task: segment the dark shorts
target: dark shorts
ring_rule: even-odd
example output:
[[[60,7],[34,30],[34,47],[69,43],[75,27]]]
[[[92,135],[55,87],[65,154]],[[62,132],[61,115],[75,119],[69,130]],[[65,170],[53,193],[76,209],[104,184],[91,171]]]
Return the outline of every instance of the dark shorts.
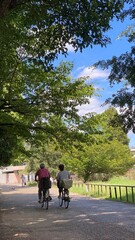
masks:
[[[57,186],[59,190],[59,192],[62,192],[63,187],[60,182],[61,181],[57,181]]]

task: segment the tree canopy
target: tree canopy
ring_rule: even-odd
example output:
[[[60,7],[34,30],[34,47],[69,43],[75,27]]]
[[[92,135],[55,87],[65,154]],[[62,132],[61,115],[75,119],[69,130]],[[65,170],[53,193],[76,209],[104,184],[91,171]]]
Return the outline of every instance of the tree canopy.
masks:
[[[63,154],[62,159],[66,166],[74,173],[80,178],[84,181],[92,180],[95,174],[102,174],[108,178],[114,175],[118,175],[123,174],[134,164],[134,160],[131,156],[130,150],[128,146],[128,139],[121,122],[121,118],[117,112],[114,108],[110,108],[101,114],[93,116],[93,120],[91,118],[87,118],[82,126],[83,132],[85,136],[85,142],[80,142],[80,147],[76,147],[75,143],[70,150]],[[92,123],[95,118],[93,131],[91,123]],[[98,129],[95,131],[96,127]]]
[[[104,69],[107,68],[111,69],[110,74],[108,78],[111,86],[118,83],[122,83],[123,84],[123,88],[121,88],[118,92],[113,94],[112,97],[106,100],[106,103],[110,103],[114,106],[120,108],[120,114],[122,118],[125,128],[125,129],[127,133],[130,129],[131,130],[135,133],[135,45],[134,47],[135,39],[135,27],[134,23],[129,26],[128,26],[126,30],[120,34],[120,38],[124,36],[128,38],[127,39],[131,44],[131,50],[128,52],[122,54],[118,57],[114,56],[110,59],[106,61],[102,60],[95,64],[95,66],[99,66]],[[124,10],[122,14],[120,14],[120,19],[124,19],[125,17],[129,17],[131,20],[135,20],[135,2],[133,1],[128,1],[130,5],[129,9]]]
[[[68,44],[72,45],[76,51],[81,51],[85,48],[95,45],[105,46],[110,42],[110,38],[105,33],[111,28],[110,21],[115,17],[119,19],[124,7],[123,1],[119,0],[114,1],[108,0],[101,1],[95,0],[83,0],[78,1],[72,0],[67,1],[65,0],[40,0],[36,1],[32,0],[0,0],[0,53],[1,57],[0,62],[0,133],[1,137],[0,144],[0,158],[1,164],[9,163],[12,158],[19,152],[26,153],[25,143],[33,145],[42,141],[43,139],[46,143],[48,139],[52,140],[56,139],[59,144],[66,138],[66,144],[70,145],[73,141],[75,145],[79,146],[77,139],[81,139],[82,142],[89,141],[95,142],[94,138],[86,134],[84,135],[81,129],[80,121],[84,122],[77,113],[77,106],[89,102],[89,98],[94,94],[94,86],[85,84],[85,79],[72,79],[71,74],[72,64],[68,63],[55,67],[55,60],[59,54],[68,55]],[[93,124],[91,131],[97,131]],[[91,118],[90,122],[94,122]]]
[[[45,132],[44,138],[52,138],[53,136],[60,141],[60,137],[58,132],[62,132],[66,134],[70,126],[80,119],[77,110],[77,106],[89,102],[89,99],[94,92],[93,86],[85,84],[85,79],[74,79],[69,75],[73,65],[69,63],[61,63],[61,65],[53,70],[47,73],[42,70],[42,68],[35,69],[33,65],[33,67],[20,62],[17,66],[14,66],[14,74],[9,75],[7,79],[1,79],[0,96],[1,94],[0,103],[0,116],[1,144],[0,146],[1,162],[4,163],[5,159],[10,159],[15,149],[21,141],[23,145],[23,140],[29,142],[44,136],[40,132]],[[61,120],[68,123],[68,128],[64,125],[62,125]],[[8,149],[10,150],[11,156],[9,156]]]
[[[81,1],[77,2],[73,0],[68,1],[62,0],[35,1],[13,0],[0,0],[0,54],[1,56],[0,63],[0,131],[1,135],[0,148],[1,163],[7,163],[17,149],[23,151],[24,140],[29,141],[33,139],[38,131],[44,130],[49,137],[55,132],[48,122],[52,116],[56,116],[67,119],[69,122],[77,117],[76,105],[88,102],[88,97],[93,94],[93,87],[85,85],[83,79],[75,81],[68,76],[71,69],[70,63],[67,67],[64,64],[57,68],[52,68],[54,61],[60,53],[67,55],[68,49],[66,44],[71,44],[76,51],[81,50],[86,47],[98,44],[105,46],[110,39],[103,34],[110,28],[110,20],[114,17],[118,15],[123,7],[121,1],[115,1],[115,4],[110,1]]]
[[[102,1],[94,0],[91,1],[87,0],[73,1],[75,0],[60,0],[52,1],[54,0],[24,1],[13,1],[2,0],[0,3],[1,7],[0,32],[1,30],[0,45],[2,48],[2,58],[12,53],[12,57],[16,56],[22,60],[35,65],[42,65],[45,70],[52,66],[54,59],[56,59],[60,53],[67,55],[68,49],[67,44],[72,45],[76,51],[80,50],[80,51],[89,46],[91,47],[98,44],[104,46],[111,41],[105,33],[111,27],[110,22],[114,17],[118,17],[123,8],[123,4],[121,0],[111,1],[106,0]]]

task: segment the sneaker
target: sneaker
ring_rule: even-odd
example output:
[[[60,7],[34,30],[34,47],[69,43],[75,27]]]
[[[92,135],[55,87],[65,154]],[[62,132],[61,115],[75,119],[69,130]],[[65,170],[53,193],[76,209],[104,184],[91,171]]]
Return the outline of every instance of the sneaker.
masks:
[[[39,198],[38,203],[41,203],[41,200]]]

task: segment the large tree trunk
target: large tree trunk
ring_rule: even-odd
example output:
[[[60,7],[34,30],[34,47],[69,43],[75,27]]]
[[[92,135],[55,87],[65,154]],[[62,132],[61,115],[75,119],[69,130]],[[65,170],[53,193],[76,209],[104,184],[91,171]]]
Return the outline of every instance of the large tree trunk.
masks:
[[[0,0],[0,18],[4,17],[8,12],[10,10],[14,8],[19,4],[23,2],[23,0]]]
[[[0,17],[6,16],[5,15],[10,7],[10,5],[12,1],[13,0],[1,0],[0,3]]]

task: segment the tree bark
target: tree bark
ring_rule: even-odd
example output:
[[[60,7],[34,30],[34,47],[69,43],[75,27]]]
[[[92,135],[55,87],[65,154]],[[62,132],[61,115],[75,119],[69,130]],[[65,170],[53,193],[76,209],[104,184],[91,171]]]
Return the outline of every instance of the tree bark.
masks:
[[[0,17],[4,17],[10,7],[10,5],[12,1],[13,0],[1,0],[0,3]]]
[[[4,17],[9,11],[17,7],[18,5],[23,4],[24,4],[30,0],[25,1],[23,0],[0,0],[0,18]]]

